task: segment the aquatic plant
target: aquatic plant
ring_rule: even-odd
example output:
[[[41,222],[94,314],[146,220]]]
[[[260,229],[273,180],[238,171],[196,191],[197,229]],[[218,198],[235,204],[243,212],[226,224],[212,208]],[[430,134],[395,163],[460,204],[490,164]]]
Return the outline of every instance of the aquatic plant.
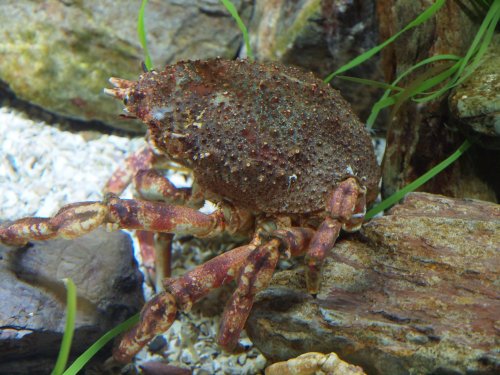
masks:
[[[54,375],[58,375],[62,374],[66,366],[69,357],[74,331],[75,321],[77,306],[77,296],[76,287],[71,278],[62,279],[65,285],[67,290],[66,313],[66,318],[65,329],[55,366],[51,374]]]

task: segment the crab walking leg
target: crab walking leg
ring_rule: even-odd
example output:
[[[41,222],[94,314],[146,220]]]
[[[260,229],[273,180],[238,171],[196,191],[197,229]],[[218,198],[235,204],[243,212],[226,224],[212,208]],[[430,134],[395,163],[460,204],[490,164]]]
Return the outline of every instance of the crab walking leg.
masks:
[[[154,169],[139,170],[133,178],[133,185],[135,189],[137,197],[141,198],[145,200],[162,201],[172,204],[177,204],[194,208],[199,208],[203,206],[204,200],[203,195],[196,185],[192,188],[177,188],[165,177],[158,171]]]
[[[256,244],[251,244],[239,247],[218,256],[177,278],[165,279],[165,287],[166,291],[159,294],[147,303],[142,310],[139,323],[126,334],[113,352],[113,356],[118,362],[128,363],[154,336],[167,330],[175,320],[177,309],[189,311],[194,303],[205,296],[212,290],[232,281],[245,260],[256,248]]]
[[[200,192],[193,194],[193,191],[198,191],[198,189],[186,188],[177,188],[164,176],[156,170],[152,169],[144,169],[137,172],[132,181],[136,197],[147,200],[159,201],[163,201],[167,203],[184,205],[195,208],[199,208],[203,205],[204,199]],[[173,234],[159,233],[155,235],[154,233],[145,231],[138,231],[136,233],[139,245],[139,250],[141,254],[143,263],[146,269],[148,278],[151,284],[153,284],[157,292],[163,290],[162,280],[170,275],[171,246],[173,238]]]
[[[172,243],[174,235],[170,233],[157,233],[141,230],[135,230],[140,254],[143,267],[145,268],[148,284],[152,286],[156,292],[164,291],[162,282],[166,278],[171,276],[171,255]]]
[[[137,186],[138,176],[142,171],[151,169],[156,162],[157,158],[149,144],[147,144],[125,159],[123,163],[115,170],[103,189],[103,193],[112,193],[119,196],[128,186],[132,181],[137,190]],[[139,244],[139,248],[146,271],[148,277],[152,283],[156,280],[156,275],[160,278],[162,273],[155,272],[155,269],[164,269],[169,270],[170,248],[168,238],[171,243],[172,234],[165,234],[167,247],[162,251],[157,250],[157,246],[155,246],[154,233],[145,231],[137,231],[136,235]],[[155,259],[158,259],[158,264],[155,264]],[[157,286],[162,284],[155,283]]]
[[[242,267],[238,280],[237,287],[227,304],[224,311],[219,330],[217,342],[223,348],[228,351],[233,351],[238,350],[238,340],[252,307],[256,293],[268,286],[270,282],[279,258],[279,252],[280,240],[274,239],[259,247],[252,252]]]
[[[308,247],[311,240],[316,231],[310,228],[300,227],[289,227],[291,228],[279,229],[272,232],[271,236],[280,240],[284,248],[283,255],[287,258],[300,256],[304,254]]]
[[[193,235],[197,237],[211,237],[226,231],[233,233],[241,231],[246,234],[253,224],[252,216],[247,212],[228,205],[223,205],[216,211],[211,214],[204,214],[195,209],[187,207],[167,204],[162,202],[153,202],[137,200],[123,200],[112,196],[108,201],[109,214],[108,215],[110,222],[115,224],[117,228],[144,230],[157,232]]]
[[[150,285],[156,285],[156,274],[155,270],[157,267],[155,263],[157,249],[155,249],[155,233],[147,231],[137,230],[135,233],[138,242],[139,252],[141,256],[141,262],[145,269],[147,278]],[[168,237],[172,234],[167,234]]]
[[[257,248],[252,252],[239,272],[238,285],[230,300],[227,304],[220,324],[218,339],[218,343],[224,348],[229,351],[237,350],[238,340],[252,307],[255,295],[269,285],[278,260],[281,252],[285,257],[298,256],[303,255],[316,231],[308,228],[296,227],[274,230],[270,235],[271,240],[265,244]]]
[[[241,230],[245,232],[249,230],[253,224],[251,215],[247,212],[228,206],[223,206],[218,210],[208,215],[191,208],[166,204],[162,202],[152,202],[136,200],[123,200],[111,195],[101,202],[76,203],[63,207],[53,218],[25,218],[0,228],[0,242],[12,245],[22,245],[31,240],[45,240],[55,238],[73,239],[90,232],[102,224],[107,224],[112,229],[132,229],[170,233],[189,234],[200,237],[213,236],[226,230],[232,234]]]
[[[306,282],[309,293],[313,294],[317,294],[319,290],[321,268],[327,251],[334,247],[335,242],[338,237],[342,224],[337,220],[327,217],[321,224],[311,242],[310,248],[308,250],[305,258],[306,270]]]
[[[0,227],[0,242],[9,245],[24,245],[31,240],[41,241],[56,238],[70,239],[75,238],[92,231],[102,224],[106,220],[108,213],[108,207],[104,204],[100,202],[88,202],[84,203],[76,203],[65,206],[53,217],[49,218],[28,217],[14,221],[14,222]]]
[[[152,168],[156,161],[156,157],[150,145],[145,145],[126,158],[122,165],[116,169],[106,184],[103,190],[104,193],[111,193],[119,195],[125,190],[139,170]]]
[[[306,266],[306,281],[308,289],[311,294],[317,294],[319,290],[321,268],[327,251],[332,249],[338,237],[341,228],[353,230],[357,230],[361,226],[365,212],[365,201],[366,189],[361,187],[356,178],[350,177],[339,184],[331,194],[327,202],[326,209],[328,215],[321,224],[313,238],[310,245],[305,258]]]

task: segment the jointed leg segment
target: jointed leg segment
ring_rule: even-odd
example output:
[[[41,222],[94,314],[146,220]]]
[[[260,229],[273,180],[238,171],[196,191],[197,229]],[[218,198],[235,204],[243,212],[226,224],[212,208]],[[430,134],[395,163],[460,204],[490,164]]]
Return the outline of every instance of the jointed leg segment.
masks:
[[[126,200],[110,195],[102,202],[77,203],[65,206],[52,218],[27,218],[16,221],[9,225],[0,228],[0,241],[7,244],[16,245],[22,245],[32,240],[43,240],[59,238],[72,239],[90,232],[104,223],[114,229],[133,229],[169,233],[191,234],[200,237],[213,236],[220,233],[228,228],[234,232],[243,227],[247,228],[252,225],[248,214],[232,208],[224,207],[208,215],[188,207],[176,206],[160,202],[153,202],[134,200]]]
[[[268,286],[280,255],[287,257],[306,254],[306,279],[310,293],[318,292],[320,270],[327,251],[332,248],[342,228],[353,230],[360,226],[364,216],[365,191],[355,178],[347,178],[331,193],[327,202],[327,216],[317,230],[306,228],[282,228],[266,233],[257,232],[251,243],[220,255],[180,277],[166,279],[164,283],[165,291],[160,293],[144,306],[139,324],[126,334],[113,354],[118,361],[127,362],[148,342],[157,334],[167,330],[175,319],[178,309],[189,310],[195,302],[207,295],[211,290],[237,279],[237,287],[223,314],[218,339],[220,346],[232,351],[237,345],[239,336],[252,307],[256,293]],[[105,224],[113,228],[136,229],[144,233],[149,232],[191,234],[199,237],[212,236],[225,230],[231,232],[248,232],[253,225],[253,217],[247,212],[228,205],[222,205],[220,209],[209,215],[204,214],[193,208],[174,205],[160,201],[124,200],[110,193],[104,201],[72,204],[64,207],[52,218],[26,218],[0,228],[0,242],[19,245],[32,240],[44,240],[54,238],[74,238],[94,230],[97,226]],[[153,198],[147,194],[155,193],[163,200],[184,203],[190,202],[195,208],[198,204],[189,191],[176,189],[162,176],[154,172],[144,171],[138,174],[135,183],[139,194],[145,198]]]
[[[194,303],[205,296],[212,290],[230,282],[234,279],[243,262],[254,249],[255,245],[251,244],[231,250],[218,256],[177,278],[165,280],[165,291],[157,295],[144,306],[141,315],[140,322],[123,337],[119,345],[114,351],[113,355],[116,360],[126,363],[130,361],[145,344],[155,337],[154,336],[167,330],[175,320],[178,308],[188,312]]]
[[[311,242],[305,258],[306,268],[306,280],[309,292],[312,294],[317,294],[319,290],[321,268],[326,254],[334,245],[338,237],[341,228],[346,229],[351,231],[359,229],[364,219],[366,200],[366,189],[359,184],[356,178],[350,177],[339,184],[331,194],[327,202],[327,216],[316,232]]]
[[[166,291],[162,293],[146,304],[141,315],[141,320],[138,325],[125,335],[120,344],[114,352],[114,356],[118,361],[127,362],[149,341],[157,334],[167,330],[174,321],[177,308],[188,312],[194,303],[204,297],[212,290],[237,279],[237,287],[231,299],[226,306],[219,330],[218,341],[220,345],[229,350],[233,350],[237,345],[238,339],[253,304],[254,297],[257,292],[267,287],[270,281],[281,252],[286,255],[303,253],[310,241],[313,231],[305,228],[292,228],[285,230],[279,230],[271,235],[271,239],[265,242],[257,234],[249,245],[242,246],[220,255],[188,272],[181,277],[166,279],[164,283]]]

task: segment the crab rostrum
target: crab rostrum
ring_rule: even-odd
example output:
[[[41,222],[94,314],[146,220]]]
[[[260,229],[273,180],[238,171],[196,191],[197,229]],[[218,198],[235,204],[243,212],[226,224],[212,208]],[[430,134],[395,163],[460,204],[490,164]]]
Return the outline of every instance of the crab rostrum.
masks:
[[[359,229],[363,221],[367,203],[373,202],[378,190],[379,171],[369,135],[340,94],[310,73],[281,65],[217,59],[205,61],[185,61],[169,66],[162,72],[152,71],[142,74],[137,82],[114,78],[109,79],[115,87],[104,92],[124,101],[127,116],[140,118],[149,128],[149,145],[127,159],[126,166],[115,172],[106,187],[107,194],[102,202],[84,202],[65,206],[53,218],[27,218],[16,221],[0,229],[0,241],[17,246],[33,240],[56,238],[76,238],[104,224],[113,229],[123,228],[151,232],[189,234],[200,237],[215,236],[224,231],[249,236],[249,243],[222,254],[179,277],[164,279],[164,289],[144,306],[139,324],[125,335],[113,354],[118,361],[128,362],[155,335],[168,329],[174,320],[178,309],[187,310],[211,290],[235,280],[236,288],[224,311],[218,337],[219,345],[233,351],[238,345],[238,339],[252,306],[255,294],[267,286],[280,257],[305,255],[306,279],[310,293],[318,293],[321,266],[328,250],[332,249],[341,229],[352,231]],[[191,169],[194,182],[192,188],[177,189],[156,169],[168,159]],[[118,194],[131,182],[136,186],[136,199],[119,199]],[[209,215],[198,211],[205,199],[216,203],[218,208]]]

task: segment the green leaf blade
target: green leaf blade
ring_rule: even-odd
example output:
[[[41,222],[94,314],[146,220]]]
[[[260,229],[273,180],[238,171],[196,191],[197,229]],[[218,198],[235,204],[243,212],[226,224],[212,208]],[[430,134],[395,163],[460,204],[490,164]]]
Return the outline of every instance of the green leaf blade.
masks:
[[[250,43],[248,31],[246,26],[239,15],[237,10],[233,3],[229,0],[220,0],[234,19],[243,35],[245,45],[248,57],[250,61],[254,61],[254,58]]]
[[[63,280],[67,289],[67,296],[66,319],[65,329],[57,360],[54,368],[51,374],[54,375],[62,375],[65,368],[69,357],[74,331],[77,306],[77,298],[76,287],[72,279],[68,278]]]
[[[98,352],[110,341],[115,337],[131,328],[139,322],[140,313],[138,313],[128,319],[110,330],[102,336],[74,361],[72,365],[65,371],[63,375],[75,375],[92,359],[94,355]]]
[[[323,80],[327,83],[331,81],[334,77],[354,67],[359,65],[372,57],[379,52],[389,44],[396,40],[400,35],[409,30],[421,24],[431,18],[444,4],[446,0],[437,0],[437,1],[409,23],[402,29],[398,32],[390,37],[385,41],[353,59],[349,62],[338,69]]]
[[[138,38],[140,42],[144,52],[145,58],[144,62],[147,69],[151,70],[153,66],[152,62],[147,45],[147,41],[146,34],[144,18],[145,10],[148,0],[142,0],[140,9],[138,13],[137,26],[137,32]]]
[[[368,211],[364,218],[369,219],[390,207],[396,203],[408,193],[418,188],[424,184],[446,168],[455,161],[470,148],[471,144],[467,139],[454,153],[420,177],[404,187]]]

